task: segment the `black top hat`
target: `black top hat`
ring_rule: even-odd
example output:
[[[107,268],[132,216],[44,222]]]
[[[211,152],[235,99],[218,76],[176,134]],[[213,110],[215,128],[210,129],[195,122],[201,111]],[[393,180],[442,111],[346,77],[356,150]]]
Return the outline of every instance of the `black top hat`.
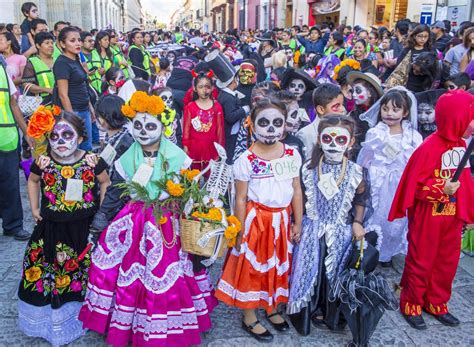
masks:
[[[257,40],[262,41],[266,41],[270,42],[272,46],[275,46],[275,41],[271,32],[265,32],[262,36],[258,37],[256,37]]]
[[[415,93],[415,98],[417,99],[417,103],[420,104],[424,103],[427,104],[435,106],[437,102],[439,98],[439,97],[447,91],[446,89],[432,89],[426,91]]]
[[[302,70],[297,70],[292,68],[288,68],[283,75],[280,85],[282,89],[286,89],[289,85],[292,80],[296,79],[300,79],[304,82],[306,87],[306,91],[308,91],[312,90],[318,86],[318,83],[313,79],[307,73]]]
[[[234,67],[230,62],[220,51],[216,49],[208,54],[204,59],[207,63],[210,69],[212,69],[214,73],[217,78],[216,86],[221,89],[228,87],[227,86],[231,83],[235,76],[237,72]]]

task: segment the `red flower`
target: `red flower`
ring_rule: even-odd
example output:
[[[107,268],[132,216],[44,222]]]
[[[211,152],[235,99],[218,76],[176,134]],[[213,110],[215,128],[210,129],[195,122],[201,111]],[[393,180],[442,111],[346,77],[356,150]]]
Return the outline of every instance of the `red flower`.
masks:
[[[45,183],[49,186],[53,186],[54,185],[56,180],[54,175],[49,173],[45,173],[43,176],[43,179]]]
[[[289,148],[285,150],[285,153],[288,155],[292,156],[294,155],[294,151],[293,149],[289,149]]]
[[[94,179],[94,173],[90,170],[86,170],[88,171],[84,171],[82,175],[82,180],[83,180],[86,185]]]
[[[37,260],[38,256],[38,255],[42,250],[42,248],[35,248],[37,249],[32,249],[30,253],[30,258],[32,262],[35,262]]]
[[[66,271],[72,272],[70,271],[75,271],[79,266],[78,262],[74,259],[71,259],[66,262],[64,267]]]

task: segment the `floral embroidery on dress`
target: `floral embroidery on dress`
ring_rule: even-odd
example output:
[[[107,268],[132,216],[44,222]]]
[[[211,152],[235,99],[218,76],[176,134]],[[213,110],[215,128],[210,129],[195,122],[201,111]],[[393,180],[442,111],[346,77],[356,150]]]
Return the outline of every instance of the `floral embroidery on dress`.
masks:
[[[43,191],[45,196],[48,201],[47,208],[53,211],[59,212],[57,211],[72,212],[81,209],[86,209],[94,207],[95,203],[94,198],[93,189],[95,185],[95,175],[93,170],[90,166],[86,164],[84,159],[71,166],[64,166],[52,161],[50,165],[43,170],[42,179],[45,184]],[[67,179],[77,179],[83,181],[83,195],[81,201],[69,201],[65,200],[65,194]]]
[[[272,177],[274,172],[272,171],[271,162],[260,158],[250,151],[247,158],[250,162],[252,169],[252,178],[259,177],[257,178]],[[285,147],[284,157],[290,156],[294,156],[294,149]]]
[[[41,293],[45,296],[50,294],[59,295],[69,292],[81,292],[81,295],[85,295],[87,287],[88,277],[88,271],[91,261],[88,247],[83,253],[78,256],[74,249],[63,243],[56,244],[56,256],[52,264],[46,261],[43,251],[44,241],[41,239],[36,242],[32,242],[28,247],[26,251],[26,255],[23,262],[24,273],[23,284],[24,289],[29,289],[36,292]]]

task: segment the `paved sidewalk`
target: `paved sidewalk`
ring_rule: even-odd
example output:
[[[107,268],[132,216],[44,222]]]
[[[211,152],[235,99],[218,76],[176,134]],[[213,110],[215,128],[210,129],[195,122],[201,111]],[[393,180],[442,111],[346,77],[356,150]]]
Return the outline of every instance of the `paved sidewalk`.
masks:
[[[455,328],[447,328],[434,319],[425,314],[425,318],[429,328],[424,331],[417,331],[409,327],[401,316],[399,312],[389,312],[384,315],[371,340],[371,346],[474,346],[474,259],[466,256],[461,259],[455,281],[452,299],[449,306],[452,313],[456,315],[462,322],[460,326]],[[26,243],[15,241],[10,237],[0,236],[0,347],[45,346],[50,345],[43,340],[30,338],[21,333],[16,326],[17,308],[17,297],[16,293],[21,273],[21,262]],[[220,304],[212,314],[213,328],[210,332],[204,335],[202,346],[234,346],[238,347],[258,345],[254,339],[250,338],[240,327],[240,314],[236,309]],[[301,337],[293,330],[275,335],[275,341],[271,346],[343,346],[349,342],[351,338],[349,330],[339,333],[331,332],[327,329],[313,328],[311,335],[307,337]],[[105,346],[104,337],[93,332],[89,332],[84,336],[69,346]],[[392,283],[398,283],[403,269],[403,257],[395,260],[393,269],[378,269]],[[22,187],[22,196],[24,203],[26,230],[32,230],[33,222],[27,204],[27,199],[24,187]],[[213,266],[212,274],[215,281],[222,266],[221,262]],[[263,318],[264,325],[269,326]]]

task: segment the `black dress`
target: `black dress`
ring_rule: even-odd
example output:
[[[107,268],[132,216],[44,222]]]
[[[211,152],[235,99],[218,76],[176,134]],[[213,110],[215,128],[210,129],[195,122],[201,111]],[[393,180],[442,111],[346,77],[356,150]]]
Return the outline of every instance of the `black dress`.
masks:
[[[23,262],[23,271],[18,293],[19,299],[19,326],[27,335],[45,338],[54,345],[66,344],[83,334],[82,327],[77,318],[87,287],[90,258],[90,248],[88,244],[89,226],[99,204],[98,187],[95,177],[106,170],[106,164],[101,158],[95,168],[88,165],[84,155],[80,160],[70,165],[64,165],[51,159],[51,163],[42,171],[34,162],[31,168],[31,172],[41,177],[41,212],[42,220],[37,223],[27,246]],[[78,201],[65,201],[65,193],[68,179],[82,180],[82,199]]]

